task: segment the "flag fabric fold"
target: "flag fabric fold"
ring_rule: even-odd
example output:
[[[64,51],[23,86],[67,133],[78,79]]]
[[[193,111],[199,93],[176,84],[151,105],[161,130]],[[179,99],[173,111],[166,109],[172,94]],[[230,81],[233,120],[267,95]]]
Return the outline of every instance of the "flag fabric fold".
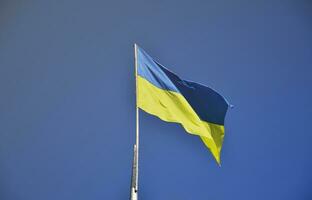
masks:
[[[136,79],[137,83],[137,106],[148,113],[156,116],[165,121],[169,122],[180,123],[188,133],[199,136],[210,151],[218,163],[220,165],[220,156],[224,134],[224,123],[225,117],[229,104],[225,98],[209,87],[193,82],[184,80],[180,78],[175,74],[157,62],[151,57],[141,48],[137,46],[136,50],[137,58],[137,75]]]

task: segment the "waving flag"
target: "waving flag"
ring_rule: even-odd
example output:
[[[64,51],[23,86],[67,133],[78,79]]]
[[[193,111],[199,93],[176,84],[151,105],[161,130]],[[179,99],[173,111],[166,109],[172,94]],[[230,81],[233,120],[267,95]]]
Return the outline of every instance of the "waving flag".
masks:
[[[137,85],[137,106],[148,113],[156,116],[165,121],[170,122],[180,123],[188,133],[199,136],[207,147],[208,147],[216,160],[220,165],[220,155],[224,134],[224,123],[225,117],[229,104],[225,98],[209,87],[193,82],[184,80],[180,78],[175,74],[157,62],[147,54],[144,50],[139,47],[136,48],[137,62],[137,73],[136,77]]]

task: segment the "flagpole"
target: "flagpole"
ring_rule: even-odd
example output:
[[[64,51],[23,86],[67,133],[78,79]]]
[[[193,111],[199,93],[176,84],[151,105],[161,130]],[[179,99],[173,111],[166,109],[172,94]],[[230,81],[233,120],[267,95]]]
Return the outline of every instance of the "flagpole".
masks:
[[[134,44],[135,66],[135,76],[136,94],[136,142],[134,146],[134,153],[132,171],[131,190],[131,195],[130,199],[133,200],[138,200],[138,168],[139,150],[139,109],[137,104],[138,96],[138,92],[137,73],[137,46],[138,45]]]

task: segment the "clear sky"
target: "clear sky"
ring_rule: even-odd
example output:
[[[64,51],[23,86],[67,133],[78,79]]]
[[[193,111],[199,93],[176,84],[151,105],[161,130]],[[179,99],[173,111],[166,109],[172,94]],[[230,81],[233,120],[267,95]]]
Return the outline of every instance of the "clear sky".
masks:
[[[196,81],[213,87],[226,97],[236,108],[229,110],[226,120],[226,133],[222,154],[222,168],[218,166],[198,137],[187,134],[179,125],[162,121],[141,111],[140,199],[157,200],[227,200],[232,199],[251,200],[307,200],[312,199],[312,147],[311,117],[312,111],[312,2],[307,0],[271,0],[265,1],[201,0],[158,0],[132,1],[110,0],[66,0],[62,1],[32,0],[23,1],[11,0],[1,0],[0,5],[0,200],[120,200],[129,198],[129,193],[133,145],[135,141],[135,100],[133,43],[136,42],[158,61],[185,79]]]

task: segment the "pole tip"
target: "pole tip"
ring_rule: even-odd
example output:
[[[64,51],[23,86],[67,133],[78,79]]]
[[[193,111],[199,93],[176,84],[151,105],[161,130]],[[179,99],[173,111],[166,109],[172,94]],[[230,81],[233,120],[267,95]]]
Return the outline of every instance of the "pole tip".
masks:
[[[137,48],[140,46],[136,43],[134,43],[134,47]]]

